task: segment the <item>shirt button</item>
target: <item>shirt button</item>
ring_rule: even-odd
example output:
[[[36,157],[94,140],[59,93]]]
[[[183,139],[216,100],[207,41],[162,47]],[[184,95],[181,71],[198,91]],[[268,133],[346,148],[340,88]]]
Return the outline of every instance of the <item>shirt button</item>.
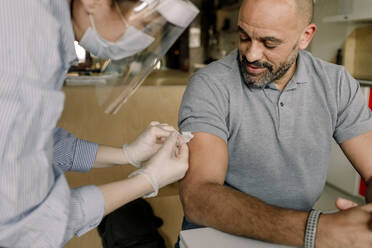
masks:
[[[283,107],[284,107],[284,103],[282,102],[280,102],[280,106]]]

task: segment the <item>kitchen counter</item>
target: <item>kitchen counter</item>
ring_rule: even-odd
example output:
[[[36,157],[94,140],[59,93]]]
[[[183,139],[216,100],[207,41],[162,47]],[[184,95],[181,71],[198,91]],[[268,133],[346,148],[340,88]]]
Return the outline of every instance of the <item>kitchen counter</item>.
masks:
[[[164,70],[155,70],[147,77],[143,83],[143,86],[163,86],[168,85],[166,86],[179,85],[187,85],[189,81],[189,79],[192,74],[179,70],[170,69],[166,69]]]

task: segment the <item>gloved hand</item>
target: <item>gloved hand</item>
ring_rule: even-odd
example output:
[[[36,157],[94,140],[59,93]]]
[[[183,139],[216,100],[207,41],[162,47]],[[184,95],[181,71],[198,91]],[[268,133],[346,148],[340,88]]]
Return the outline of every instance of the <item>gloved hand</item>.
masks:
[[[123,151],[129,163],[133,165],[138,168],[140,168],[142,162],[147,160],[158,151],[167,138],[175,129],[167,124],[161,124],[158,122],[151,122],[148,128],[139,136],[132,143],[123,145]]]
[[[150,182],[154,188],[154,192],[144,197],[152,197],[157,195],[159,188],[163,187],[169,184],[177,181],[183,178],[188,168],[188,162],[189,152],[187,144],[183,140],[182,136],[175,131],[168,138],[166,142],[156,155],[155,155],[148,161],[147,165],[140,169],[132,173],[129,177],[140,174],[145,176]]]

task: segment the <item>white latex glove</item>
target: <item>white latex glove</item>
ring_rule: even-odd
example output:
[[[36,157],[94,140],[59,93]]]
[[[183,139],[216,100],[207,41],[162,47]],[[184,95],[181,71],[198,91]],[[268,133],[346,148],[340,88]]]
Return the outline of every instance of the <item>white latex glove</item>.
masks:
[[[161,124],[158,122],[151,122],[148,128],[140,135],[132,143],[123,145],[123,151],[129,163],[133,165],[138,168],[142,167],[141,166],[141,162],[146,161],[160,149],[162,145],[170,134],[176,130],[167,124]]]
[[[177,181],[183,178],[188,168],[188,164],[189,152],[187,144],[183,140],[182,136],[177,133],[178,132],[173,132],[168,138],[166,142],[156,155],[151,158],[146,166],[132,173],[129,177],[131,177],[140,174],[145,176],[150,182],[154,188],[154,192],[150,194],[144,197],[152,197],[157,195],[159,188],[160,188]]]

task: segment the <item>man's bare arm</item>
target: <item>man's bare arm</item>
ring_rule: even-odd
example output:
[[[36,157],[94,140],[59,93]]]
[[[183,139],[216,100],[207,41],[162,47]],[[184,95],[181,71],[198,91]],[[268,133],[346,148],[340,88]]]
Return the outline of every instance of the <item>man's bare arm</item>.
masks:
[[[226,174],[228,162],[228,150],[225,141],[213,135],[205,133],[194,133],[194,139],[189,143],[190,153],[190,165],[189,170],[185,177],[180,184],[180,193],[186,217],[188,220],[196,224],[213,227],[226,232],[271,242],[299,246],[303,245],[304,236],[306,221],[308,213],[279,208],[269,205],[258,199],[223,185]]]
[[[372,131],[368,132],[348,140],[342,143],[341,147],[343,151],[356,170],[357,170],[367,184],[367,193],[366,200],[368,203],[372,202]]]
[[[226,144],[221,138],[205,133],[194,133],[194,139],[189,143],[190,153],[190,168],[185,178],[180,184],[180,193],[186,217],[190,221],[196,224],[213,227],[226,232],[275,243],[297,246],[302,246],[304,237],[305,225],[308,213],[279,208],[267,204],[258,199],[223,185],[227,170],[228,152]],[[372,204],[368,204],[332,214],[324,214],[320,216],[316,240],[316,247],[321,248],[352,248],[369,247],[372,242],[372,232],[370,228]]]

